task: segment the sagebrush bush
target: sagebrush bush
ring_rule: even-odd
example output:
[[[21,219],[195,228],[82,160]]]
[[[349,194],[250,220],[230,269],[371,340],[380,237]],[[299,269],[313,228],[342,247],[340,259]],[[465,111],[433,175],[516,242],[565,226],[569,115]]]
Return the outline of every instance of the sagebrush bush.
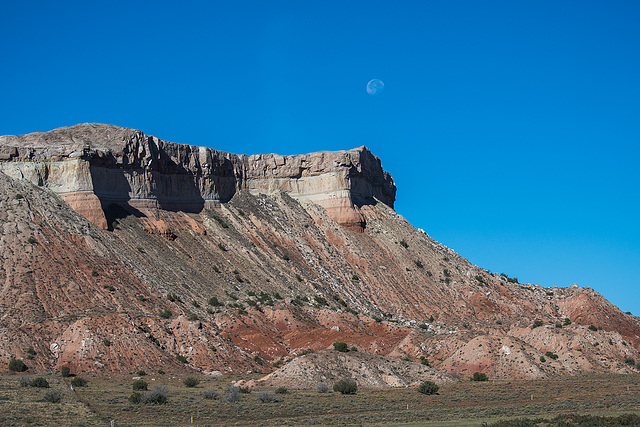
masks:
[[[357,394],[357,386],[356,382],[352,379],[344,379],[339,381],[333,386],[333,390],[342,394]]]
[[[227,403],[235,403],[239,401],[241,397],[241,394],[238,388],[234,386],[230,386],[227,390],[225,394],[224,398]]]
[[[189,388],[196,387],[200,382],[200,380],[198,378],[191,376],[190,376],[183,379],[183,384],[187,387],[191,387]]]
[[[135,392],[134,392],[128,397],[128,401],[133,404],[137,404],[141,403],[142,395],[142,394]]]
[[[275,394],[270,392],[263,391],[259,393],[258,394],[257,398],[260,402],[265,403],[269,403],[276,402],[277,398]]]
[[[278,387],[275,391],[276,394],[286,394],[288,393],[288,389],[285,387]]]
[[[206,390],[202,392],[202,394],[203,398],[211,400],[217,399],[219,395],[218,391],[214,390]]]
[[[420,384],[418,388],[418,392],[427,395],[432,395],[437,394],[438,390],[439,390],[439,386],[433,382],[429,381],[425,381]]]
[[[142,396],[140,402],[146,404],[166,404],[168,400],[168,393],[166,385],[157,385],[150,391],[149,391]]]
[[[30,387],[31,385],[31,381],[29,376],[22,376],[19,381],[20,387]]]
[[[139,391],[144,390],[144,391],[148,390],[148,383],[143,380],[140,379],[133,382],[132,387],[133,390],[135,391]]]
[[[51,403],[58,403],[62,400],[62,395],[60,391],[58,390],[50,390],[46,392],[45,392],[43,396],[43,401],[45,401]]]
[[[336,351],[343,352],[348,352],[349,350],[349,349],[347,344],[343,342],[335,342],[334,341],[333,346]]]
[[[323,382],[319,382],[316,387],[317,392],[320,393],[327,393],[329,390],[329,385]]]

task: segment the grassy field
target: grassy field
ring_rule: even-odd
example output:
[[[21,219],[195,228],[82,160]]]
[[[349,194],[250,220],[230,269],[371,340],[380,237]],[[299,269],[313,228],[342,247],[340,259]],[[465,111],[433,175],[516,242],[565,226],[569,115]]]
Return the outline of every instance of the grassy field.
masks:
[[[182,377],[170,375],[149,375],[142,377],[149,385],[149,389],[158,384],[167,385],[169,401],[165,405],[131,404],[128,399],[132,392],[132,377],[97,378],[86,376],[89,385],[70,390],[68,378],[63,378],[58,374],[37,375],[47,379],[51,388],[20,387],[21,373],[0,378],[0,425],[23,425],[108,426],[113,419],[115,426],[143,426],[192,425],[206,426],[233,425],[243,426],[296,425],[472,426],[507,418],[522,417],[547,417],[568,413],[603,415],[615,415],[625,413],[640,413],[640,376],[589,376],[549,380],[499,380],[484,382],[465,381],[441,387],[439,395],[429,396],[419,394],[414,387],[382,391],[361,390],[355,395],[342,395],[333,392],[297,391],[277,395],[278,402],[263,403],[256,399],[261,389],[242,395],[238,403],[227,403],[222,396],[233,379],[199,376],[200,384],[193,388],[185,387]],[[59,390],[63,393],[61,403],[49,403],[41,399],[48,390]],[[219,391],[218,399],[205,399],[203,393],[206,389]]]

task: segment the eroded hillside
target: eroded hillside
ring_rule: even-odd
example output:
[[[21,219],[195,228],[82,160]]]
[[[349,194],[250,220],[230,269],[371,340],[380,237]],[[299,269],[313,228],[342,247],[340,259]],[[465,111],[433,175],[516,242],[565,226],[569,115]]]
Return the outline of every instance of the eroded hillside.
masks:
[[[307,350],[323,350],[339,340],[368,353],[414,360],[426,359],[434,368],[465,376],[477,371],[504,377],[538,377],[585,372],[627,372],[635,370],[624,358],[638,359],[640,324],[636,317],[623,313],[590,288],[544,288],[486,272],[418,230],[392,209],[395,187],[377,159],[364,148],[342,152],[291,156],[261,155],[244,157],[161,141],[140,132],[103,125],[82,125],[49,133],[18,137],[0,137],[0,291],[0,357],[7,362],[14,355],[36,371],[68,365],[80,371],[127,372],[139,369],[195,369],[210,372],[271,371]],[[185,188],[193,192],[179,198]]]

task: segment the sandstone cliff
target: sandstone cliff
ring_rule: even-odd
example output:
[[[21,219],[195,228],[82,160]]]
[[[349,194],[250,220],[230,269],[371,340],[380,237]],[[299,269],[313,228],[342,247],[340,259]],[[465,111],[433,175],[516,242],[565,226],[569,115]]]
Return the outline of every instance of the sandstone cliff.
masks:
[[[240,156],[208,149],[168,143],[134,130],[102,125],[81,125],[45,133],[0,137],[0,361],[4,370],[10,357],[22,358],[32,370],[56,369],[66,364],[75,370],[101,373],[159,369],[233,372],[272,371],[272,364],[284,364],[306,350],[324,350],[339,340],[364,352],[419,361],[423,356],[434,368],[465,376],[477,371],[504,377],[538,377],[589,372],[635,372],[625,358],[639,359],[640,329],[638,318],[622,312],[589,287],[544,288],[483,270],[415,228],[393,210],[395,186],[376,158],[366,149],[287,156],[268,155]],[[537,319],[543,326],[531,328]],[[559,358],[544,357],[550,351]]]

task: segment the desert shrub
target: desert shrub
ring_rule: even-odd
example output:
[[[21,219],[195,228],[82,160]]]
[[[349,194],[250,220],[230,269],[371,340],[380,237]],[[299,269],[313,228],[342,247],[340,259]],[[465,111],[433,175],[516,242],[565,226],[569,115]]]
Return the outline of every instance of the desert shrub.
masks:
[[[202,395],[205,400],[206,399],[213,400],[218,398],[219,393],[215,390],[206,390],[202,392]]]
[[[248,387],[238,387],[239,392],[243,394],[247,394],[251,393],[252,389],[251,388],[247,386]]]
[[[327,393],[329,390],[329,385],[323,382],[319,382],[316,387],[316,391],[319,393]]]
[[[147,375],[146,371],[142,370],[139,370],[135,373],[139,376],[145,376]]]
[[[160,313],[160,317],[164,319],[168,319],[171,318],[172,314],[172,313],[170,310],[166,309]]]
[[[437,394],[438,390],[439,390],[439,386],[433,382],[429,381],[425,381],[420,384],[418,388],[418,392],[426,395],[430,395]]]
[[[74,387],[82,387],[86,386],[88,382],[85,378],[79,377],[74,377],[71,381],[71,385]]]
[[[133,382],[132,387],[133,390],[135,391],[148,390],[148,383],[143,380],[140,379]]]
[[[185,357],[181,355],[176,355],[176,359],[182,363],[187,363],[187,361],[186,357]]]
[[[408,248],[408,244],[403,238],[399,243],[402,247],[407,248]]]
[[[168,400],[168,396],[167,387],[164,385],[156,385],[152,390],[147,392],[141,398],[141,402],[145,404],[166,404]]]
[[[546,362],[546,358],[544,356],[540,356],[540,362],[544,362],[542,363]]]
[[[70,375],[70,368],[66,366],[62,366],[64,367],[61,367],[61,376],[64,377],[69,377]]]
[[[103,338],[103,345],[109,347],[111,344],[110,340],[109,340],[105,338],[104,340]]]
[[[257,397],[258,401],[259,401],[263,403],[269,403],[276,402],[277,398],[275,394],[270,392],[263,391],[259,393]]]
[[[424,267],[423,263],[419,260],[415,260],[414,262],[417,268],[423,269],[422,268]]]
[[[45,392],[43,396],[43,401],[45,401],[51,403],[58,403],[62,400],[62,395],[60,391],[58,390],[50,390],[46,392]]]
[[[569,318],[565,318],[563,323],[565,327],[566,326],[571,325],[572,322],[571,321]]]
[[[352,276],[352,280],[355,281],[359,281],[360,279],[358,275],[357,274],[353,274]]]
[[[18,200],[23,199],[24,196],[23,195],[18,193],[19,194],[17,194],[13,197]]]
[[[224,305],[224,304],[220,302],[216,296],[212,296],[214,297],[209,298],[208,303],[210,305],[216,307]]]
[[[543,322],[540,320],[535,320],[532,325],[531,328],[532,329],[534,329],[538,327],[543,326]]]
[[[27,352],[28,355],[31,356],[35,356],[36,354],[36,352],[33,347],[28,347]]]
[[[198,378],[191,376],[190,376],[183,379],[183,384],[187,387],[191,387],[189,388],[196,387],[200,382],[200,380]]]
[[[488,378],[486,374],[485,373],[475,372],[474,373],[471,379],[473,381],[488,381]]]
[[[634,359],[630,357],[626,357],[625,359],[625,363],[632,366],[635,366],[636,363]]]
[[[38,377],[31,380],[29,385],[32,387],[45,388],[49,388],[49,384],[48,382],[45,378],[41,377]]]
[[[348,346],[346,343],[342,342],[334,342],[333,345],[335,350],[341,352],[348,352],[349,350]]]
[[[342,394],[356,394],[357,390],[357,386],[356,382],[352,379],[344,379],[339,381],[333,386],[333,390]]]
[[[222,252],[227,251],[226,245],[222,243],[218,243],[218,247]]]
[[[554,360],[558,359],[558,355],[550,351],[548,351],[544,354],[548,357]]]
[[[225,394],[224,399],[227,403],[235,403],[239,401],[241,397],[241,394],[238,388],[234,386],[230,386],[227,390]]]
[[[22,376],[19,381],[20,388],[21,387],[30,387],[31,385],[31,381],[29,376]]]
[[[288,393],[288,389],[285,387],[278,387],[275,391],[276,394],[286,394]]]
[[[23,372],[27,370],[27,367],[22,360],[19,359],[11,358],[9,363],[8,366],[9,370],[15,372]]]
[[[142,395],[142,394],[135,392],[134,392],[128,397],[128,401],[133,404],[137,404],[141,403]]]
[[[424,356],[420,356],[420,362],[421,364],[426,366],[430,366],[430,365],[426,357]]]

